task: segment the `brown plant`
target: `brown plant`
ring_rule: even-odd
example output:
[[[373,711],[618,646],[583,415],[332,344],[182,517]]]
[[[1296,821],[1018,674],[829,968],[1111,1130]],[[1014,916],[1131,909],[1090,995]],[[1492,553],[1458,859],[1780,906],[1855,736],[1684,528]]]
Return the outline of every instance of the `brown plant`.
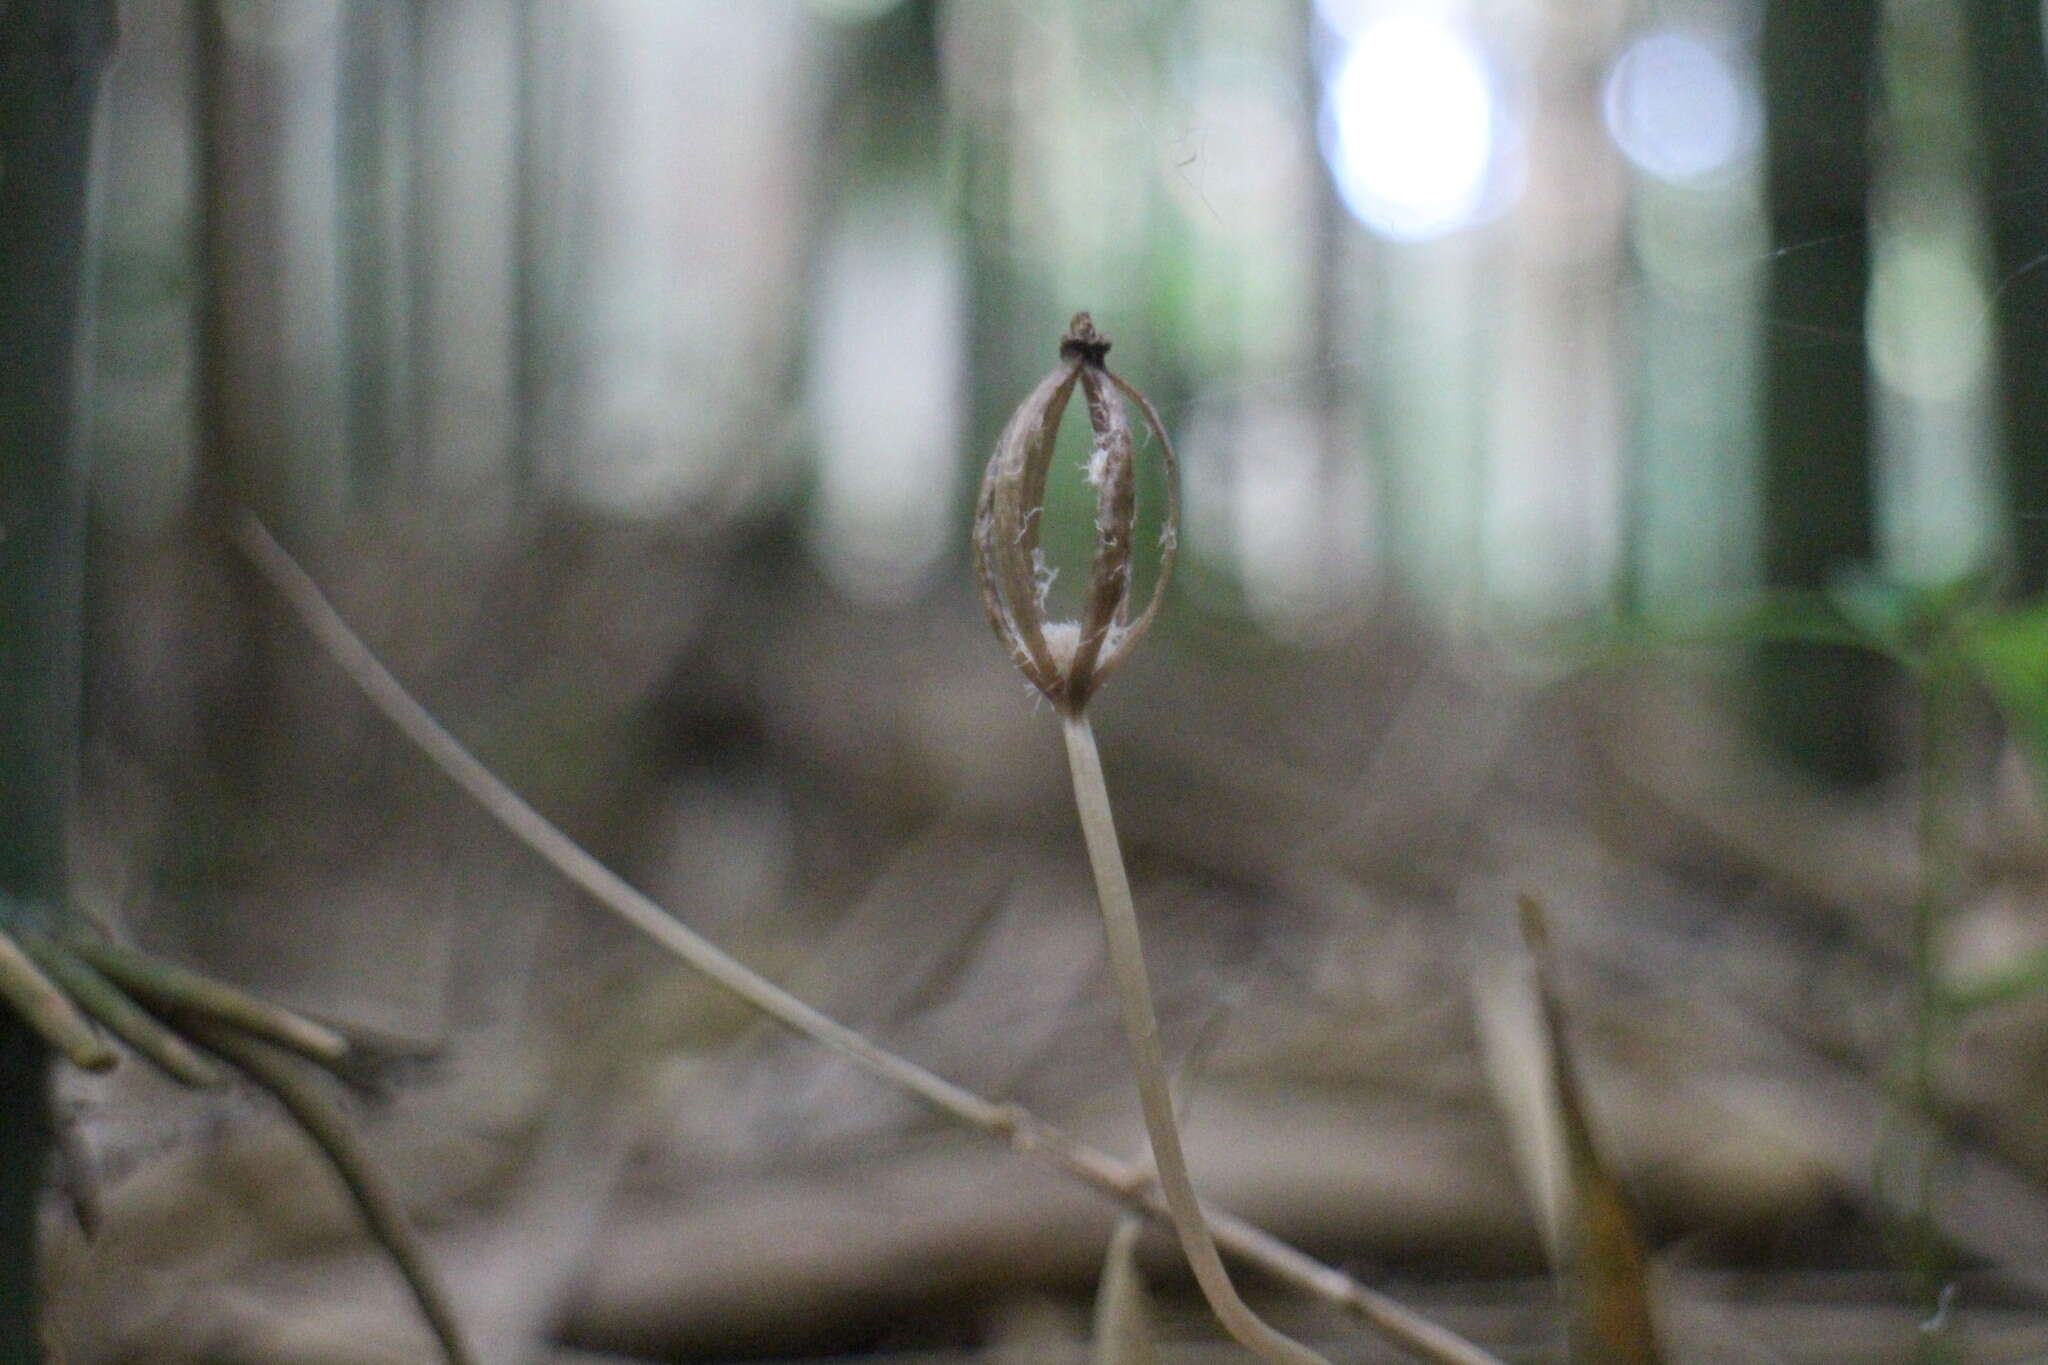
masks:
[[[1063,715],[1077,715],[1150,627],[1170,581],[1176,557],[1180,508],[1178,463],[1163,423],[1149,399],[1104,364],[1111,345],[1084,311],[1075,315],[1060,343],[1058,365],[1041,380],[1005,424],[981,485],[972,538],[982,596],[993,627],[1020,670]],[[1049,621],[1046,600],[1051,577],[1041,545],[1043,503],[1059,426],[1076,385],[1082,390],[1094,441],[1086,476],[1097,492],[1096,547],[1079,621]],[[1136,516],[1136,477],[1133,435],[1124,400],[1141,411],[1163,459],[1168,503],[1160,536],[1159,572],[1150,599],[1134,619],[1129,613]]]

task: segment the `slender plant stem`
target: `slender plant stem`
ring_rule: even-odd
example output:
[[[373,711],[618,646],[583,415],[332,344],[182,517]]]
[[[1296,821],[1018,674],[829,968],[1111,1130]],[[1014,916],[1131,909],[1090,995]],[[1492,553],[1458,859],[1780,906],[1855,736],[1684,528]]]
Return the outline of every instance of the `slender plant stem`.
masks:
[[[154,1010],[172,1010],[213,1018],[241,1032],[288,1049],[330,1070],[348,1053],[348,1040],[333,1030],[227,984],[113,943],[80,938],[68,944],[65,950]]]
[[[478,1365],[478,1357],[470,1350],[459,1319],[395,1188],[371,1159],[340,1110],[318,1090],[294,1059],[277,1045],[239,1031],[216,1018],[194,1012],[176,1015],[181,1031],[271,1095],[321,1151],[349,1191],[367,1227],[395,1263],[449,1365]]]
[[[1119,1218],[1105,1256],[1092,1318],[1092,1365],[1159,1365],[1146,1286],[1136,1262],[1136,1249],[1146,1221],[1136,1213],[1127,1212]]]
[[[1962,712],[1966,696],[1961,670],[1943,647],[1924,665],[1919,679],[1920,727],[1916,848],[1919,884],[1913,907],[1911,942],[1911,1024],[1898,1091],[1902,1186],[1897,1195],[1907,1269],[1915,1281],[1926,1316],[1915,1340],[1916,1358],[1925,1362],[1955,1359],[1956,1348],[1944,1304],[1951,1288],[1951,1257],[1941,1233],[1937,1205],[1945,1153],[1938,1077],[1950,1019],[1940,998],[1940,939],[1947,917],[1960,897],[1962,840],[1954,814],[1964,776],[1960,771],[1966,727]]]
[[[1096,743],[1084,711],[1064,717],[1063,730],[1081,826],[1095,877],[1112,971],[1157,1174],[1180,1242],[1204,1296],[1219,1320],[1237,1341],[1275,1365],[1330,1365],[1322,1355],[1269,1326],[1243,1302],[1230,1278],[1187,1170],[1153,1008],[1135,908],[1121,855]]]
[[[1148,1170],[1082,1143],[1018,1106],[990,1101],[886,1050],[796,998],[704,939],[603,865],[538,813],[475,757],[404,689],[320,592],[316,584],[254,517],[244,516],[234,529],[237,542],[370,703],[511,835],[604,908],[713,981],[786,1027],[836,1051],[867,1073],[920,1099],[942,1117],[1007,1142],[1015,1151],[1095,1189],[1123,1206],[1171,1224],[1174,1215]],[[1225,1210],[1210,1209],[1207,1223],[1216,1243],[1278,1281],[1347,1313],[1423,1360],[1445,1365],[1503,1365],[1499,1358],[1393,1299]]]
[[[97,1032],[72,997],[48,977],[16,939],[0,927],[0,1000],[54,1049],[66,1056],[73,1064],[90,1071],[104,1071],[115,1065],[119,1056]]]
[[[21,939],[22,949],[92,1018],[179,1083],[196,1088],[210,1088],[225,1084],[227,1074],[201,1054],[194,1047],[123,992],[117,984],[60,944],[24,934]]]

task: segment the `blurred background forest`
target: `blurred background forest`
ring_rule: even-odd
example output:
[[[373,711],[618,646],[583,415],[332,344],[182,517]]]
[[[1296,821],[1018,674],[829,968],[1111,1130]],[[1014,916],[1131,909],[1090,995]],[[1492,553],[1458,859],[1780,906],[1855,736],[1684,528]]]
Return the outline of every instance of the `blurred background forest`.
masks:
[[[503,835],[378,719],[220,535],[231,508],[254,507],[418,696],[536,805],[692,926],[893,1050],[1134,1157],[1142,1153],[1055,730],[988,635],[967,565],[968,512],[994,434],[1086,307],[1172,430],[1186,473],[1181,573],[1157,630],[1094,707],[1206,1192],[1511,1359],[1555,1359],[1561,1342],[1517,1107],[1516,893],[1542,895],[1597,1126],[1649,1229],[1673,1360],[2048,1360],[2048,994],[2048,833],[2037,780],[1998,710],[1973,693],[1935,756],[1954,873],[1931,909],[1924,864],[1930,766],[1910,673],[1864,649],[1746,641],[1587,658],[1588,625],[1683,634],[1776,588],[1895,602],[1963,581],[1971,611],[2036,601],[2048,581],[2048,89],[2039,3],[1956,0],[126,0],[100,130],[89,402],[91,501],[78,899],[140,941],[349,1027],[386,1058],[362,1119],[499,1358],[599,1362],[951,1352],[1078,1360],[1113,1208],[762,1023],[603,916]],[[65,1090],[108,1208],[104,1232],[53,1249],[51,1327],[67,1361],[407,1361],[425,1352],[400,1291],[311,1157],[256,1104],[187,1101],[133,1068]],[[1166,1238],[1145,1244],[1171,1355],[1215,1340]],[[1089,514],[1079,439],[1056,473],[1048,541],[1075,582]],[[1251,1283],[1276,1318],[1349,1360],[1397,1358],[1333,1314]]]

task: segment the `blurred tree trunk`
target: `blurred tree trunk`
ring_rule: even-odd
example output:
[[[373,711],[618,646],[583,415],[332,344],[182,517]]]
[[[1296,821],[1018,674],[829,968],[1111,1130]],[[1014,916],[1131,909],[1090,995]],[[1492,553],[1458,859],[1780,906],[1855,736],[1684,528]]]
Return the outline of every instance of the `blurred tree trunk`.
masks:
[[[517,325],[519,320],[520,140],[524,126],[518,84],[527,25],[523,0],[429,0],[417,7],[412,117],[414,129],[411,197],[413,446],[406,484],[413,491],[454,496],[449,503],[496,523],[509,513],[519,482]]]
[[[411,230],[416,192],[412,165],[420,131],[414,124],[421,14],[410,6],[352,4],[343,12],[340,39],[340,169],[343,224],[340,247],[352,496],[357,503],[374,500],[414,458],[413,296],[416,284]]]
[[[1762,56],[1768,123],[1770,245],[1788,253],[1774,258],[1766,308],[1770,324],[1765,361],[1764,570],[1770,586],[1818,588],[1844,568],[1869,562],[1873,551],[1869,420],[1864,315],[1868,276],[1869,114],[1877,15],[1872,0],[1786,0],[1764,7]],[[1865,781],[1875,776],[1875,696],[1881,669],[1865,655],[1800,645],[1766,650],[1761,669],[1758,719],[1765,737],[1793,759],[1836,781]]]
[[[2048,591],[2048,213],[2043,213],[2040,168],[2048,162],[2048,69],[2044,69],[2043,8],[2033,0],[1971,0],[1969,7],[1979,100],[1984,113],[1982,133],[1994,267],[1994,312],[2000,332],[2000,402],[2004,419],[2008,505],[2018,513],[2012,532],[2017,590],[2030,596]]]
[[[1913,584],[1949,583],[2001,562],[2010,546],[2000,464],[1998,350],[1990,319],[1996,310],[1987,218],[1980,102],[1969,55],[1963,0],[1882,0],[1871,141],[1874,159],[1871,205],[1872,276],[1866,329],[1873,399],[1877,548],[1886,578]]]
[[[83,492],[75,418],[93,116],[113,33],[114,5],[70,0],[18,0],[0,7],[0,333],[0,618],[0,727],[0,810],[6,811],[6,836],[0,839],[0,887],[8,919],[32,905],[60,914],[65,898],[65,822],[73,776],[76,733]],[[9,1015],[0,1015],[0,1271],[0,1361],[23,1362],[40,1358],[36,1306],[36,1214],[50,1139],[46,1057],[40,1044]]]
[[[1491,609],[1507,608],[1511,619],[1568,619],[1606,607],[1620,568],[1621,478],[1620,315],[1611,282],[1622,276],[1626,195],[1621,158],[1599,125],[1600,80],[1617,41],[1621,10],[1548,0],[1524,36],[1516,61],[1532,97],[1528,179],[1513,234],[1498,266],[1501,340],[1498,371],[1482,404],[1489,433],[1479,485],[1483,597]]]
[[[275,525],[339,510],[347,481],[342,360],[340,201],[335,156],[340,141],[338,52],[341,11],[337,0],[274,0],[260,7],[201,1],[192,14],[199,74],[201,267],[200,469],[205,495],[228,505],[252,505]]]
[[[338,410],[324,415],[304,400],[305,346],[293,343],[294,313],[285,288],[295,269],[282,203],[291,128],[305,120],[293,111],[299,84],[286,70],[288,44],[261,42],[267,23],[283,24],[303,9],[270,15],[209,0],[193,0],[186,11],[196,70],[198,259],[196,519],[203,528],[246,506],[276,529],[292,527],[323,504],[291,479],[295,465],[315,475],[309,448],[340,433]],[[196,702],[204,745],[200,761],[177,773],[170,802],[179,845],[190,851],[176,864],[185,880],[168,887],[173,901],[189,906],[201,922],[225,924],[215,904],[219,887],[235,880],[233,865],[251,819],[233,794],[258,789],[267,737],[281,733],[266,590],[222,541],[205,549],[219,564],[229,595],[215,609],[224,636],[238,651],[231,681]],[[301,430],[321,430],[301,448]]]

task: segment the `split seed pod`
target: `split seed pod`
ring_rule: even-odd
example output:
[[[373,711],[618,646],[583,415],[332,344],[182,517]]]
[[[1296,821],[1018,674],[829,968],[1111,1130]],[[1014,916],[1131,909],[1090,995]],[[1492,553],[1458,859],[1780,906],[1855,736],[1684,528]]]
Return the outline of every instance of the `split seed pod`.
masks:
[[[974,525],[974,551],[981,590],[991,623],[1021,672],[1064,714],[1075,716],[1149,628],[1170,580],[1178,547],[1179,495],[1177,460],[1163,424],[1150,400],[1104,364],[1110,346],[1085,312],[1075,315],[1059,347],[1060,362],[1029,394],[1005,424],[983,478]],[[1051,575],[1040,547],[1047,478],[1060,423],[1076,385],[1081,388],[1094,441],[1086,473],[1097,494],[1095,551],[1080,621],[1049,621],[1046,601]],[[1136,511],[1133,435],[1124,400],[1139,409],[1158,444],[1165,466],[1167,506],[1160,537],[1159,572],[1150,600],[1134,619],[1129,611]]]

